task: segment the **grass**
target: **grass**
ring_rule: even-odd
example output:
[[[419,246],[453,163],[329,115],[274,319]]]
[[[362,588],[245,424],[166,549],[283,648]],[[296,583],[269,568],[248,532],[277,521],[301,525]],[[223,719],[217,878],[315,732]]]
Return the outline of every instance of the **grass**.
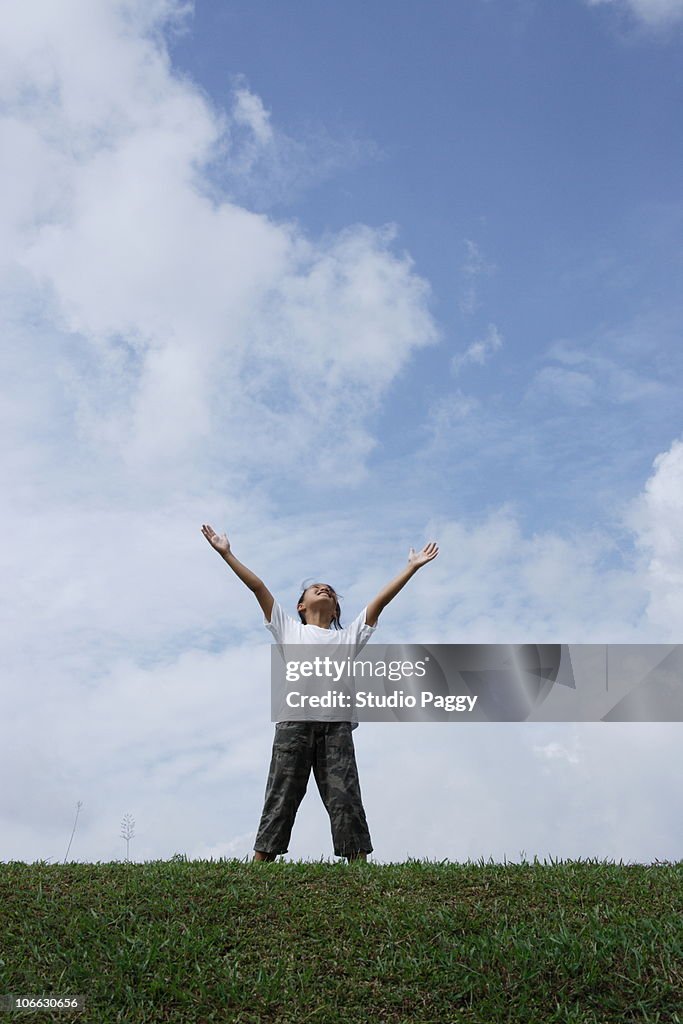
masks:
[[[0,995],[85,995],[84,1011],[24,1011],[7,1014],[4,1020],[203,1024],[209,1022],[308,1024],[503,1024],[508,1021],[529,1024],[683,1024],[683,863],[645,866],[591,861],[510,864],[409,862],[389,865],[300,862],[174,861],[53,865],[12,862],[0,864]]]

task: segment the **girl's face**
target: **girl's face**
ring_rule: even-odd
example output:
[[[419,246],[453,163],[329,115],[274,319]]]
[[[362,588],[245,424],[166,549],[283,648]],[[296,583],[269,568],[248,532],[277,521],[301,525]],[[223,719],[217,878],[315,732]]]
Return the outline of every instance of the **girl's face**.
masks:
[[[303,611],[306,615],[306,610],[314,608],[317,610],[329,610],[332,618],[336,614],[337,598],[336,592],[330,585],[322,583],[317,583],[308,587],[304,593],[303,597],[298,606],[298,610]]]

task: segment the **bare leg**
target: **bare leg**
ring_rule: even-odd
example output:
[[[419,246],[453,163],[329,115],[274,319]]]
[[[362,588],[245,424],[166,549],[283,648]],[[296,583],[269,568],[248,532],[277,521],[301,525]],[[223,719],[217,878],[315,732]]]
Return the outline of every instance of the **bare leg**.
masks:
[[[260,851],[254,851],[253,861],[258,862],[273,862],[278,854],[273,853],[269,853]]]

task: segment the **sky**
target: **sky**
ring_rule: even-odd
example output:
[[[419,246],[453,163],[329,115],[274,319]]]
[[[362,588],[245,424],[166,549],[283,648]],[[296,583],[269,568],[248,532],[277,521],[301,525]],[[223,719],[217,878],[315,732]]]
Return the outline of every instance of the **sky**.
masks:
[[[258,825],[270,755],[269,637],[257,602],[201,536],[202,522],[227,533],[237,554],[293,615],[302,579],[323,578],[342,595],[342,622],[349,622],[404,565],[409,549],[436,539],[441,551],[382,613],[375,639],[385,643],[678,643],[683,606],[682,88],[683,0],[492,0],[281,5],[263,0],[38,0],[27,8],[4,2],[0,62],[0,263],[3,573],[0,827],[2,860],[123,860],[122,818],[134,817],[130,859],[249,857]],[[680,723],[526,723],[363,723],[353,735],[376,861],[591,858],[644,863],[682,859]],[[312,780],[296,821],[287,859],[332,857],[329,822]]]

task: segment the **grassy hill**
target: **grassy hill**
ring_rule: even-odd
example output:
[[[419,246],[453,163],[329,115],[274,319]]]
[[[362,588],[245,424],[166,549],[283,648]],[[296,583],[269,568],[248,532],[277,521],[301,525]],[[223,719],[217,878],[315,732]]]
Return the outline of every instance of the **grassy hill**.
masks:
[[[43,996],[84,995],[84,1011],[22,1011],[3,1014],[0,1020],[118,1022],[137,1024],[214,1022],[313,1024],[496,1024],[513,1021],[528,1024],[683,1024],[683,863],[646,866],[591,861],[511,864],[410,862],[391,865],[323,863],[252,864],[239,861],[174,861],[51,865],[14,862],[0,864],[0,994]]]

